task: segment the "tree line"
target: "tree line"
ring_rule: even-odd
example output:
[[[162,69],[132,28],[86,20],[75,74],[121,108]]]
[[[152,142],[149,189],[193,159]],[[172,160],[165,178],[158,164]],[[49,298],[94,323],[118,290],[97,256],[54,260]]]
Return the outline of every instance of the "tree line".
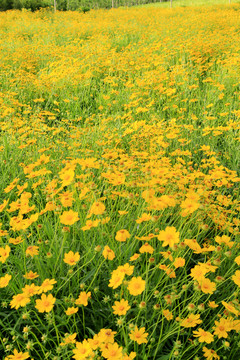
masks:
[[[156,2],[159,2],[159,0],[0,0],[0,11],[4,11],[12,9],[18,9],[20,10],[24,8],[33,11],[39,10],[41,8],[45,8],[47,7],[62,11],[73,10],[71,11],[78,10],[87,11],[91,9],[105,8],[109,8],[123,6],[131,6],[144,4]],[[170,0],[160,0],[160,2],[168,1]]]

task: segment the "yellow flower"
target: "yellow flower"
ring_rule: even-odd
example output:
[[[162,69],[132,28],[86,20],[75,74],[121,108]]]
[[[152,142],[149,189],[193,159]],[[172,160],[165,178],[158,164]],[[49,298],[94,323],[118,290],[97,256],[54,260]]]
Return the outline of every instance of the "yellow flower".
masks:
[[[16,238],[9,238],[9,243],[16,245],[21,243],[25,240],[20,236]]]
[[[79,252],[73,253],[73,251],[69,251],[69,252],[64,254],[64,257],[63,261],[68,264],[72,266],[75,265],[79,261],[80,257]]]
[[[39,293],[45,292],[49,291],[53,289],[53,285],[56,283],[55,279],[45,279],[39,289]]]
[[[30,297],[34,295],[39,293],[39,291],[40,287],[35,285],[33,282],[31,285],[27,285],[23,288],[22,289],[23,293]]]
[[[6,248],[2,248],[1,246],[0,251],[0,262],[5,263],[6,260],[9,256],[11,249],[7,244],[5,247]]]
[[[236,265],[240,265],[240,255],[236,257],[234,261],[238,264]]]
[[[36,278],[40,276],[35,272],[34,274],[31,270],[30,272],[27,273],[23,276],[27,279],[31,279],[31,280]]]
[[[232,329],[231,322],[224,318],[220,318],[220,320],[219,321],[215,321],[215,325],[216,325],[213,329],[215,330],[214,333],[219,339],[222,338],[227,338],[228,336],[228,331],[229,333]]]
[[[175,227],[171,227],[167,226],[165,230],[160,232],[158,236],[158,240],[163,241],[163,246],[169,246],[172,248],[175,244],[179,243],[179,232],[177,232]]]
[[[124,242],[129,238],[130,238],[130,235],[128,231],[124,229],[123,230],[119,230],[116,235],[115,238],[117,241]]]
[[[129,304],[127,300],[121,299],[120,303],[119,301],[115,301],[114,305],[112,307],[114,311],[112,312],[116,315],[120,315],[118,316],[125,315],[126,315],[127,312],[130,308]]]
[[[112,251],[108,245],[107,244],[104,248],[104,249],[102,253],[105,259],[112,260],[115,258],[115,254],[113,250]]]
[[[210,281],[209,279],[205,278],[200,281],[201,289],[204,293],[209,294],[213,294],[213,293],[216,289],[216,285],[215,283]]]
[[[3,288],[8,286],[8,284],[12,277],[11,275],[6,274],[5,276],[1,277],[0,278],[0,288]]]
[[[194,337],[198,337],[198,339],[200,343],[205,342],[209,344],[209,343],[213,342],[214,338],[212,334],[210,332],[206,331],[205,331],[201,328],[197,329],[199,330],[193,331]]]
[[[3,200],[5,201],[1,204],[0,205],[0,212],[2,212],[8,203],[8,200]]]
[[[74,193],[66,191],[68,192],[66,192],[59,194],[59,197],[61,202],[64,207],[71,207],[74,200],[73,195],[73,194]]]
[[[240,287],[240,272],[238,269],[232,277],[233,282],[234,280],[234,283]]]
[[[77,335],[77,333],[72,333],[74,334],[67,335],[64,337],[63,342],[60,343],[60,346],[64,346],[69,344],[73,344],[77,342],[76,341],[75,339]]]
[[[100,215],[104,213],[105,209],[105,205],[101,202],[94,202],[90,209],[88,217],[90,217],[92,215]]]
[[[209,300],[208,305],[210,308],[215,308],[219,306],[219,305],[216,304],[215,301],[210,301]]]
[[[60,179],[62,180],[62,185],[63,187],[68,185],[71,184],[74,178],[74,170],[72,169],[67,169],[69,170],[62,169],[66,171],[62,171],[60,175]]]
[[[220,356],[218,356],[216,352],[214,350],[206,348],[207,347],[203,347],[204,357],[208,360],[220,360]]]
[[[94,339],[88,339],[88,341],[92,349],[95,350],[100,346],[99,335],[97,334],[95,334],[93,338]]]
[[[195,211],[200,207],[200,205],[199,203],[194,201],[191,199],[187,199],[183,201],[180,206],[183,210],[181,213],[181,216],[185,217],[191,214]]]
[[[137,355],[136,352],[132,352],[128,355],[124,355],[123,360],[133,360],[136,356]]]
[[[78,308],[72,307],[70,308],[69,308],[65,311],[66,315],[71,316],[69,315],[75,314],[78,310]]]
[[[146,343],[148,342],[146,338],[147,338],[148,334],[149,333],[145,333],[145,327],[140,328],[139,330],[137,326],[136,326],[134,330],[131,331],[129,337],[130,335],[131,340],[135,341],[139,344]]]
[[[117,332],[110,330],[112,329],[101,329],[99,333],[98,334],[100,343],[113,343],[114,341],[114,336],[116,333]]]
[[[145,243],[144,246],[143,244],[139,250],[140,253],[147,253],[152,254],[154,252],[154,248],[150,245],[148,244],[150,243]]]
[[[89,230],[93,227],[97,227],[98,225],[101,221],[102,220],[97,219],[93,221],[91,220],[87,220],[86,223],[86,225],[80,229],[84,230],[83,231]]]
[[[234,243],[229,236],[223,235],[222,237],[218,236],[215,237],[215,241],[219,244],[221,244],[219,245],[223,244],[229,247],[229,248],[233,248],[231,247],[235,244]]]
[[[236,315],[237,316],[239,315],[239,311],[235,309],[236,308],[232,305],[224,301],[222,301],[223,306],[230,312]]]
[[[179,257],[175,259],[173,265],[174,265],[176,269],[180,267],[183,267],[185,264],[185,259],[181,257]]]
[[[205,274],[209,271],[206,268],[200,265],[195,265],[194,268],[191,269],[191,271],[190,275],[193,279],[198,281],[198,282],[204,279],[205,279]]]
[[[173,319],[173,315],[172,312],[167,309],[165,310],[163,310],[163,314],[165,318],[169,321]]]
[[[19,309],[17,308],[21,307],[25,307],[30,301],[30,300],[29,296],[24,293],[20,293],[22,294],[18,294],[14,296],[13,297],[10,303],[11,308]]]
[[[122,211],[120,210],[118,211],[119,215],[124,215],[128,213],[128,211],[123,211],[125,210]]]
[[[39,247],[37,246],[29,246],[26,250],[26,255],[27,255],[32,257],[39,254]]]
[[[60,222],[65,225],[72,225],[79,220],[78,213],[71,210],[67,211],[64,211],[62,215],[60,217]]]
[[[125,275],[125,273],[118,270],[114,270],[112,273],[111,278],[109,281],[109,285],[108,286],[113,288],[114,289],[115,289],[121,285],[124,279]]]
[[[140,256],[140,254],[135,253],[134,255],[130,257],[130,261],[136,261]]]
[[[122,360],[123,355],[122,351],[122,347],[118,347],[120,346],[116,343],[112,343],[114,344],[108,344],[108,346],[107,347],[102,349],[102,356],[107,359],[110,360]]]
[[[152,216],[151,214],[143,213],[141,217],[136,220],[137,225],[138,224],[142,224],[140,223],[151,220]]]
[[[13,355],[8,355],[8,356],[3,359],[5,360],[24,360],[29,358],[30,356],[28,352],[18,352],[18,350],[14,349],[13,351]]]
[[[88,304],[88,299],[91,298],[91,292],[85,293],[87,292],[81,292],[78,298],[75,302],[76,305],[80,305],[87,306]]]
[[[122,266],[121,265],[119,266],[118,266],[117,270],[124,273],[125,274],[129,276],[131,276],[133,272],[134,268],[134,266],[131,266],[127,263]]]
[[[88,341],[87,340],[83,340],[83,342],[76,342],[76,349],[74,349],[72,350],[74,354],[73,358],[77,360],[83,360],[89,358],[92,354],[92,350],[90,345]]]
[[[36,301],[36,305],[35,306],[39,312],[43,313],[44,312],[50,312],[53,308],[54,304],[56,300],[57,299],[53,297],[52,294],[47,295],[43,294],[41,295],[41,299],[37,299]]]
[[[202,319],[201,321],[200,316],[199,314],[191,314],[186,318],[184,319],[180,322],[181,326],[186,327],[184,328],[194,327],[198,324],[202,323]]]
[[[130,294],[135,296],[141,294],[145,289],[145,280],[143,280],[140,276],[138,277],[134,277],[129,281],[128,285],[128,289]]]

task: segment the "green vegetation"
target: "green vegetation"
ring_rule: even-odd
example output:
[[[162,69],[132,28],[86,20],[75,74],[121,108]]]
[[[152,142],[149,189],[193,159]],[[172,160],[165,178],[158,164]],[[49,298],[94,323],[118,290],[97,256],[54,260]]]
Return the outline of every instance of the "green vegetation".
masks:
[[[113,7],[117,8],[122,6],[124,7],[149,5],[152,6],[168,7],[171,5],[170,0],[164,0],[160,1],[152,0],[56,0],[56,4],[57,10],[64,10],[62,11],[71,10],[76,10],[83,11],[84,13],[92,9],[106,8],[109,9]],[[48,7],[50,8],[54,8],[54,0],[0,0],[0,10],[19,9],[29,9],[33,11]],[[172,7],[184,6],[198,6],[220,4],[228,4],[233,0],[172,0]],[[235,3],[237,1],[232,1]]]

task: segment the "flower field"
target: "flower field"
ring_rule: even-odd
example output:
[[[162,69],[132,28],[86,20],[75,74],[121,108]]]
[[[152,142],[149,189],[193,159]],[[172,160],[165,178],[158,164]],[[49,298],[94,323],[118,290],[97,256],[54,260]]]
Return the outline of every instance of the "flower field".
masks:
[[[9,11],[0,13],[0,263],[0,358],[6,360],[42,359],[111,360],[215,360],[236,360],[240,358],[240,197],[239,193],[240,143],[240,4],[203,7],[182,7],[171,9],[156,7],[125,8],[91,11],[85,14],[76,12],[55,13],[43,9],[34,13],[26,11]]]

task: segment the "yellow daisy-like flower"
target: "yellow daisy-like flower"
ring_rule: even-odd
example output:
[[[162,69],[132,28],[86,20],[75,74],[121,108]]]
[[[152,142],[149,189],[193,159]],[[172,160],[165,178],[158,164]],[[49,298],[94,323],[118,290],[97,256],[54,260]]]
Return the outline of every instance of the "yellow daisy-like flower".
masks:
[[[80,305],[87,306],[88,304],[88,299],[91,298],[91,292],[86,293],[84,290],[83,292],[81,292],[78,298],[75,302],[76,305]]]
[[[128,289],[130,294],[135,296],[141,294],[145,289],[145,280],[143,280],[140,276],[138,277],[134,277],[129,281],[128,285]]]
[[[238,269],[232,277],[233,282],[234,280],[234,283],[240,287],[240,272]]]
[[[167,309],[165,310],[163,310],[163,314],[165,318],[169,321],[173,319],[173,315],[172,312]]]
[[[3,359],[6,360],[25,360],[29,358],[30,356],[28,352],[22,353],[24,352],[18,352],[18,350],[14,349],[13,351],[13,355],[9,355]]]
[[[39,291],[40,287],[35,285],[33,282],[31,285],[25,285],[24,289],[23,287],[22,289],[23,293],[30,297],[34,295],[39,293]]]
[[[79,252],[74,253],[73,251],[69,251],[69,252],[64,254],[64,258],[63,261],[68,264],[72,266],[77,264],[76,263],[80,260],[80,257]]]
[[[26,255],[29,256],[33,257],[34,256],[39,254],[39,247],[37,246],[29,246],[26,250]]]
[[[209,279],[205,278],[201,280],[200,285],[201,285],[201,289],[204,293],[209,294],[213,294],[216,289],[216,285],[215,283],[210,281]]]
[[[6,274],[5,276],[1,277],[0,278],[0,288],[3,288],[8,286],[8,284],[12,277],[11,275]]]
[[[49,291],[53,289],[53,285],[56,283],[55,279],[45,279],[39,289],[39,294],[43,292],[45,292]]]
[[[108,245],[107,244],[104,248],[104,249],[102,253],[105,259],[112,260],[115,258],[115,254],[113,250],[112,251]]]
[[[87,340],[83,340],[83,342],[76,342],[76,349],[73,349],[74,356],[73,357],[74,359],[79,360],[83,360],[87,358],[92,355],[92,350],[90,345],[88,341]]]
[[[74,177],[75,173],[74,175],[74,170],[72,169],[67,169],[69,170],[62,171],[60,175],[60,177],[62,181],[62,185],[63,187],[69,185],[73,181]]]
[[[136,326],[134,330],[133,329],[129,335],[131,339],[139,344],[145,343],[149,342],[147,340],[148,333],[145,333],[145,327],[140,328],[139,330],[137,326]]]
[[[224,301],[222,301],[223,306],[230,312],[236,315],[237,316],[239,315],[239,311],[232,305],[231,304]]]
[[[238,264],[236,265],[240,265],[240,255],[236,257],[234,261]]]
[[[212,342],[213,342],[214,338],[212,334],[210,332],[206,331],[203,331],[205,330],[201,328],[197,329],[199,330],[193,331],[194,337],[198,337],[199,342],[202,343],[200,342],[205,342],[209,344]]]
[[[148,244],[150,243],[145,243],[144,246],[143,244],[139,250],[140,253],[146,253],[153,254],[154,250],[154,248],[150,245]]]
[[[218,356],[216,352],[212,349],[209,349],[205,347],[203,347],[204,357],[208,360],[220,360],[220,356]]]
[[[109,360],[122,360],[123,355],[122,351],[122,347],[118,347],[120,346],[116,343],[112,343],[114,344],[108,344],[108,346],[107,347],[102,349],[102,353],[103,357]]]
[[[53,308],[54,304],[56,300],[57,299],[53,297],[52,294],[46,295],[47,294],[42,294],[41,297],[41,299],[37,299],[36,301],[36,305],[35,306],[39,312],[43,313],[44,312],[50,312]]]
[[[60,343],[60,346],[65,346],[69,344],[73,344],[77,342],[76,341],[75,339],[77,335],[77,333],[72,333],[74,334],[67,335],[64,337],[63,342]]]
[[[134,255],[130,257],[130,261],[136,261],[140,256],[140,254],[136,253]]]
[[[64,211],[62,215],[60,217],[60,222],[65,225],[72,225],[78,221],[79,220],[78,213],[73,211],[74,210],[70,210],[68,211]]]
[[[88,217],[90,217],[92,215],[102,215],[104,213],[105,209],[105,205],[101,202],[94,202],[90,209],[90,211]]]
[[[174,265],[176,269],[180,267],[183,267],[185,264],[185,259],[181,257],[179,257],[175,259],[173,265]]]
[[[127,230],[123,229],[121,230],[119,230],[116,235],[115,238],[116,240],[120,242],[125,242],[129,237],[130,239],[130,234]]]
[[[35,272],[35,273],[32,271],[29,272],[24,275],[24,278],[29,279],[31,280],[36,278],[40,276]]]
[[[112,312],[116,315],[123,316],[121,315],[126,315],[127,312],[130,308],[129,304],[127,300],[121,299],[120,303],[119,301],[115,301],[114,305],[112,307],[114,311]]]
[[[227,338],[228,336],[228,332],[230,332],[232,330],[231,321],[228,320],[224,318],[220,318],[220,320],[219,321],[215,321],[215,327],[213,327],[214,331],[214,335],[216,335],[219,339],[222,338]]]
[[[114,337],[116,333],[117,332],[110,330],[112,329],[101,329],[99,333],[98,334],[98,339],[100,343],[114,343]]]
[[[20,294],[14,295],[10,303],[11,308],[19,309],[17,308],[21,307],[25,307],[30,301],[30,297],[24,293],[22,293]]]
[[[61,224],[68,225],[72,225],[79,220],[78,213],[76,211],[70,210],[68,211],[64,211],[60,217],[60,220]]]
[[[6,248],[2,248],[1,246],[0,251],[0,262],[5,263],[6,260],[9,256],[11,249],[7,244],[5,247]]]
[[[158,236],[158,240],[163,241],[163,244],[162,244],[164,247],[169,246],[172,248],[175,244],[179,243],[180,239],[179,238],[179,232],[175,230],[177,229],[175,227],[171,227],[167,226],[165,230],[161,231],[160,232]]]
[[[74,313],[78,312],[78,308],[72,307],[70,308],[69,308],[65,311],[66,315],[70,316],[71,315],[76,314]]]
[[[198,324],[202,323],[202,319],[201,321],[200,316],[199,314],[191,314],[186,318],[184,319],[180,322],[181,326],[182,326],[186,328],[194,327]]]
[[[114,270],[112,273],[111,278],[109,282],[109,285],[108,286],[113,288],[114,289],[115,289],[121,285],[124,279],[125,275],[125,273],[117,270]]]

